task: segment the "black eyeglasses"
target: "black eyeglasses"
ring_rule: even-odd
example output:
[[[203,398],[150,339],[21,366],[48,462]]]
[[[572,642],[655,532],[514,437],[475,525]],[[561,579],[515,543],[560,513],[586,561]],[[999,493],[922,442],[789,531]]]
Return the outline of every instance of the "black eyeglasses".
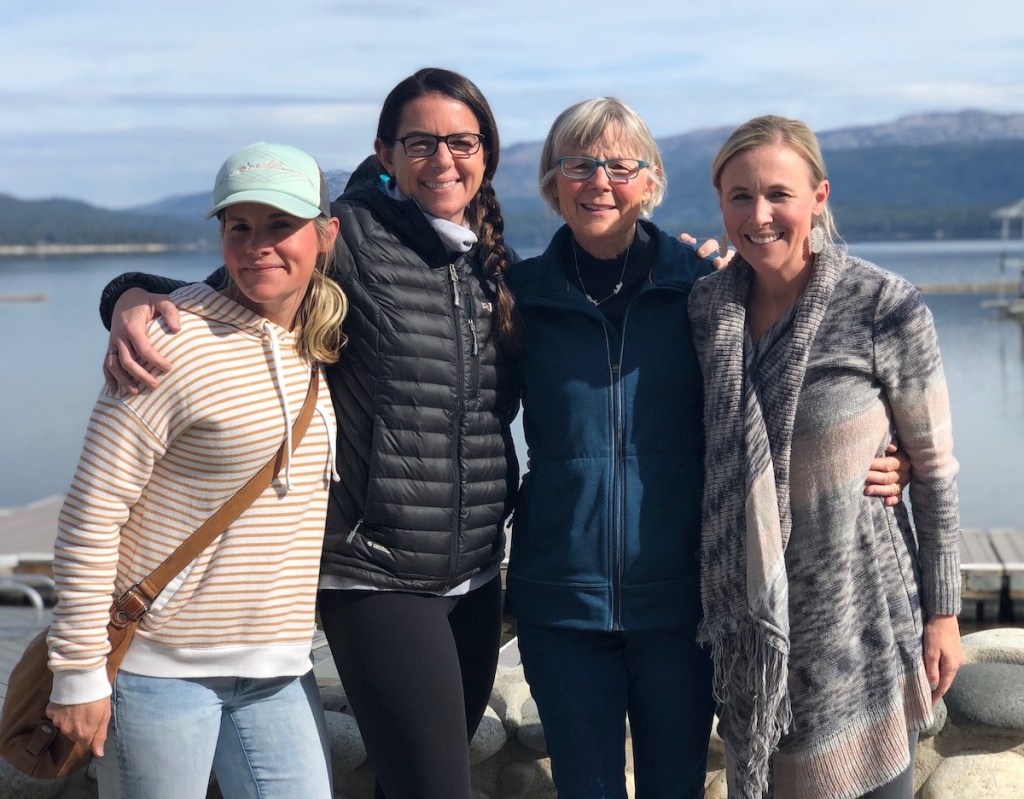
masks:
[[[431,157],[436,151],[440,142],[444,142],[453,156],[458,157],[467,157],[474,154],[480,149],[482,142],[485,138],[483,134],[466,132],[461,132],[443,136],[421,133],[413,134],[397,139],[402,145],[407,156],[413,158]]]
[[[615,158],[604,160],[599,160],[582,156],[556,158],[562,174],[566,177],[573,180],[586,180],[593,176],[599,167],[603,167],[609,180],[613,182],[626,182],[637,177],[642,169],[650,166],[650,162],[644,160],[627,158]]]

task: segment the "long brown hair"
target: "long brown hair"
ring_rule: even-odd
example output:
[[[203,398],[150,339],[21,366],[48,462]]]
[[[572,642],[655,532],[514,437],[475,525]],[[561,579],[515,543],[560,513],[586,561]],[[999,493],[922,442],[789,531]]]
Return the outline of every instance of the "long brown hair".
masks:
[[[500,346],[512,350],[517,349],[519,334],[514,299],[505,282],[504,275],[510,264],[509,252],[504,239],[504,223],[500,207],[494,192],[492,181],[498,165],[500,150],[498,130],[491,108],[479,88],[467,78],[459,73],[439,68],[423,68],[397,84],[384,101],[378,124],[377,138],[388,147],[394,147],[402,113],[407,103],[427,95],[441,95],[465,105],[476,117],[482,135],[485,158],[484,178],[479,190],[466,209],[466,217],[480,242],[484,274],[494,283],[498,310],[492,317],[492,332]]]

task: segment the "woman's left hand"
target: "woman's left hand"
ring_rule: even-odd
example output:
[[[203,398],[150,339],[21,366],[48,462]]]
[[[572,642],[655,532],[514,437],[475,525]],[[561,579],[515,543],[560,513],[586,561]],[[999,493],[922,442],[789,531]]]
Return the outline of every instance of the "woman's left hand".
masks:
[[[912,472],[910,457],[893,441],[886,449],[887,456],[875,458],[871,464],[865,480],[866,486],[864,492],[865,496],[875,496],[884,497],[884,501],[887,506],[892,506],[902,502],[902,491],[910,481]]]
[[[718,252],[720,248],[719,242],[713,239],[708,239],[696,249],[698,255],[703,258],[709,257],[713,252]],[[728,265],[735,253],[731,250],[727,249],[725,253],[719,252],[719,256],[713,259],[713,265],[716,270],[720,270]],[[692,245],[696,244],[696,238],[687,233],[680,233],[678,239],[684,243]]]
[[[932,688],[932,702],[933,706],[947,692],[964,660],[958,621],[956,615],[934,615],[925,623],[923,641],[924,647],[923,658],[927,677]]]
[[[72,740],[89,748],[95,756],[102,757],[104,753],[104,746],[111,714],[111,701],[109,696],[99,700],[78,704],[67,705],[49,702],[44,712],[57,728]]]

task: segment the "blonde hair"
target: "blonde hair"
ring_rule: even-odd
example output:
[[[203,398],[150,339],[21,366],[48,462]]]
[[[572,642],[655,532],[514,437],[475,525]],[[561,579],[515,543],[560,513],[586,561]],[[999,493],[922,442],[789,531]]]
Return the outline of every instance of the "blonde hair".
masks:
[[[331,234],[330,218],[322,214],[314,220],[321,250],[308,287],[295,317],[295,323],[298,328],[298,348],[309,361],[327,364],[336,362],[347,339],[341,327],[348,310],[347,297],[337,282],[329,276],[334,260],[334,250]]]
[[[550,208],[559,214],[559,208],[555,187],[556,174],[558,170],[557,159],[564,155],[574,155],[598,142],[612,129],[631,149],[630,155],[648,161],[647,176],[655,183],[654,192],[642,203],[641,214],[648,218],[663,200],[667,186],[662,159],[653,135],[641,118],[633,109],[615,98],[600,97],[580,102],[564,110],[555,120],[543,145],[539,169],[539,185],[541,195]]]
[[[816,189],[828,177],[817,137],[803,121],[771,115],[767,115],[752,119],[738,127],[721,147],[712,162],[711,171],[712,182],[716,190],[721,194],[721,173],[730,159],[742,152],[762,146],[780,144],[789,148],[799,155],[809,167],[812,189]],[[821,225],[826,239],[833,244],[840,238],[831,211],[826,203],[816,219]]]

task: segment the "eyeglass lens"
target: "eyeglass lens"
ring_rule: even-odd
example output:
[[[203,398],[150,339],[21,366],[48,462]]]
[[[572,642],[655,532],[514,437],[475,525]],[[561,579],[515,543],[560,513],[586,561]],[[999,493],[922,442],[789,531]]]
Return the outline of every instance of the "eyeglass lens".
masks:
[[[599,166],[603,167],[610,180],[629,180],[636,177],[644,164],[639,159],[619,158],[601,161],[587,157],[568,157],[559,159],[561,170],[566,177],[573,179],[586,179],[591,177],[596,171]]]
[[[466,132],[450,134],[446,136],[437,136],[430,134],[415,134],[398,139],[403,145],[406,154],[410,157],[424,157],[432,155],[436,152],[440,142],[445,142],[451,153],[457,156],[466,156],[474,154],[480,147],[482,138],[480,134]]]

